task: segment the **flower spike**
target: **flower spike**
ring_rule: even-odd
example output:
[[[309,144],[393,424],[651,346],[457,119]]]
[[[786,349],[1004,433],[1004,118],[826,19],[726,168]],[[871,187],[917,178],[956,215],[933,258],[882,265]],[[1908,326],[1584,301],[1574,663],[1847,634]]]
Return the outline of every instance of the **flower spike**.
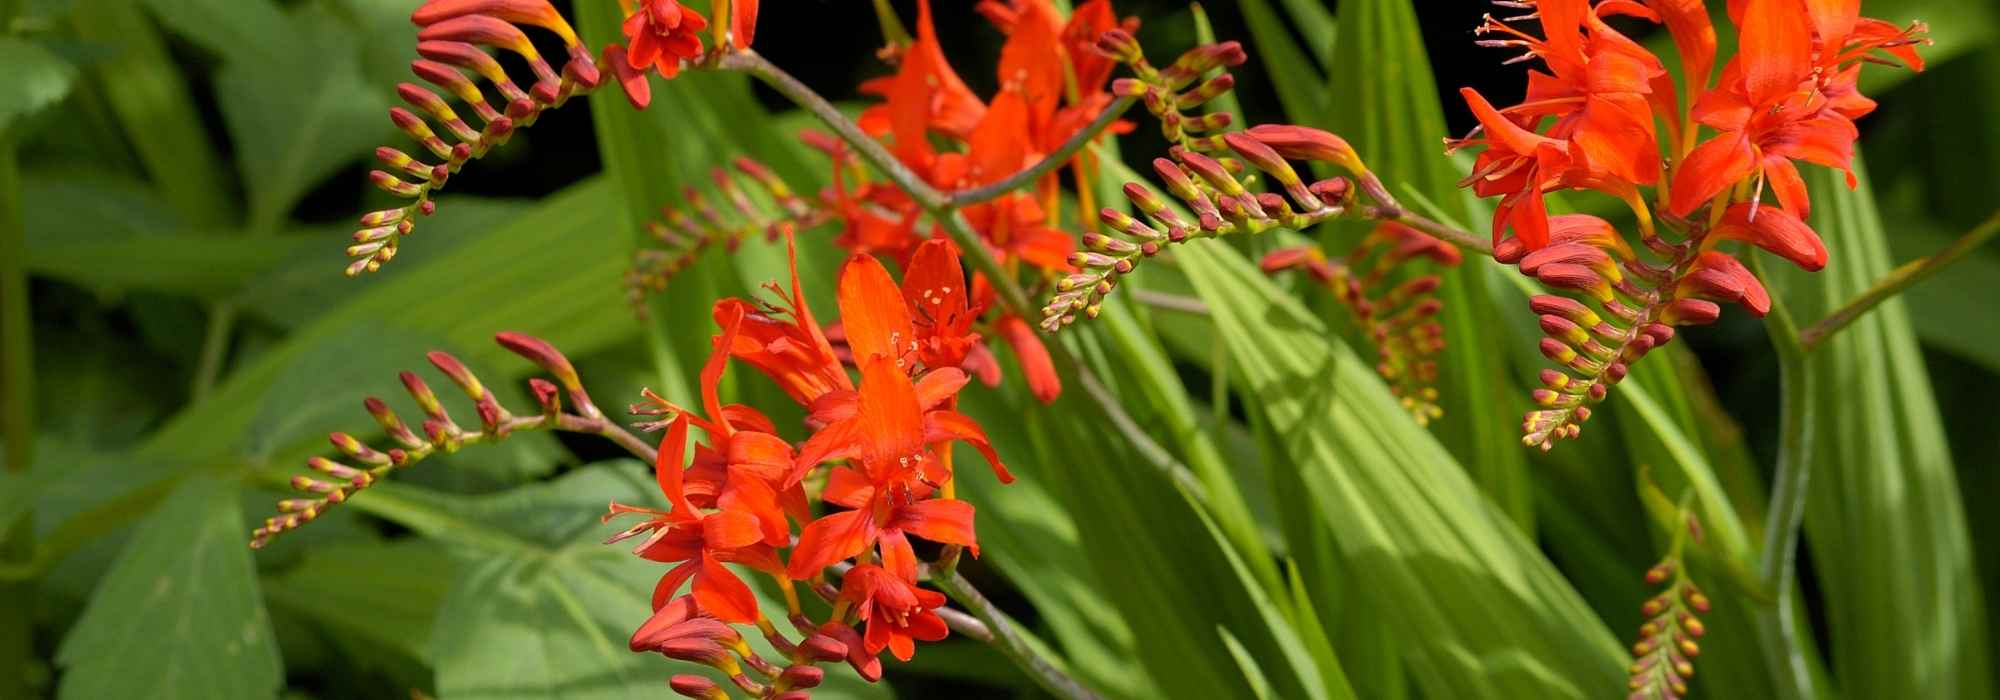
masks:
[[[1462,259],[1457,249],[1401,223],[1383,222],[1342,259],[1331,260],[1316,246],[1281,248],[1266,255],[1259,264],[1267,274],[1294,271],[1303,273],[1310,281],[1329,290],[1348,312],[1364,337],[1375,347],[1378,357],[1377,371],[1420,426],[1442,416],[1435,384],[1438,372],[1435,356],[1444,349],[1444,326],[1436,320],[1443,303],[1435,296],[1442,279],[1435,274],[1399,275],[1411,263],[1426,261],[1441,267],[1455,267]]]
[[[421,433],[409,427],[387,403],[373,396],[363,400],[364,408],[397,447],[377,449],[342,431],[328,436],[335,450],[359,467],[315,455],[306,464],[318,477],[294,476],[289,484],[306,498],[285,499],[278,504],[279,514],[266,519],[252,534],[249,546],[260,549],[277,536],[302,526],[390,475],[439,453],[452,453],[467,445],[497,442],[520,430],[559,430],[607,434],[613,429],[591,403],[567,359],[544,340],[517,333],[503,333],[496,337],[499,344],[552,372],[571,397],[576,413],[562,413],[559,400],[554,399],[555,387],[538,378],[530,384],[543,408],[531,417],[518,417],[504,409],[476,375],[454,356],[441,352],[430,352],[427,358],[474,402],[481,423],[475,430],[462,427],[452,418],[426,382],[412,372],[403,372],[400,380],[427,418],[421,423]]]
[[[378,270],[397,255],[402,238],[413,232],[416,216],[434,213],[432,195],[463,167],[508,141],[516,131],[532,126],[543,112],[560,106],[573,96],[595,89],[601,81],[599,68],[572,28],[546,0],[430,0],[412,12],[411,21],[419,27],[418,60],[411,63],[415,75],[465,105],[479,125],[475,126],[430,88],[412,82],[398,85],[398,95],[413,109],[392,108],[391,121],[438,161],[432,162],[386,146],[376,154],[386,169],[370,172],[370,179],[378,188],[410,203],[364,215],[347,254],[355,259],[346,269],[348,277]],[[552,32],[561,39],[569,55],[559,69],[549,64],[536,50],[521,25]],[[482,47],[500,48],[523,57],[536,79],[531,88],[523,90]],[[487,88],[497,94],[498,106],[487,100]],[[457,143],[449,141],[430,125],[434,122]]]

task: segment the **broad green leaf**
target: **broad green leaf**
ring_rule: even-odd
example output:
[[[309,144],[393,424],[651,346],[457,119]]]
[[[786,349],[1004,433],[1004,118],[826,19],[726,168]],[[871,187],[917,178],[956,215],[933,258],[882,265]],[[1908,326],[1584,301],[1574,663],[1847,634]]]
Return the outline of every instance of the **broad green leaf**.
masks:
[[[979,467],[979,457],[968,449],[955,454],[962,497],[976,504],[983,562],[997,570],[1031,602],[1064,656],[1084,683],[1118,697],[1142,697],[1160,692],[1147,680],[1144,667],[1129,662],[1136,640],[1108,590],[1097,585],[1074,517],[1049,492],[1056,486],[1044,478],[1025,476],[1005,486]],[[1011,404],[994,392],[971,390],[961,396],[961,410],[977,419],[1013,469],[1030,467],[1028,413],[1015,408],[1025,397],[1017,394]]]
[[[142,0],[160,22],[178,34],[231,61],[259,62],[273,60],[295,45],[296,38],[290,34],[294,28],[279,4],[270,0]]]
[[[254,229],[278,224],[306,191],[340,167],[358,159],[388,133],[386,90],[362,81],[359,63],[359,40],[346,25],[317,5],[306,5],[288,15],[283,29],[287,35],[273,55],[227,62],[216,78],[218,100],[238,153],[239,171],[249,196],[247,220]]]
[[[1257,406],[1296,465],[1299,487],[1310,495],[1342,566],[1343,585],[1357,586],[1354,599],[1401,625],[1396,640],[1421,688],[1436,697],[1598,697],[1621,688],[1624,656],[1617,641],[1541,554],[1474,485],[1439,444],[1405,417],[1372,371],[1343,344],[1328,337],[1316,318],[1275,288],[1254,266],[1223,246],[1199,242],[1177,248],[1177,258],[1208,305]]]
[[[154,186],[185,218],[209,226],[233,220],[231,188],[222,159],[210,142],[187,79],[177,70],[160,30],[133,0],[79,0],[68,25],[79,39],[112,51],[110,56],[89,66],[95,90],[102,95],[108,111],[124,130],[129,144]],[[255,11],[258,2],[242,2],[244,15]],[[161,0],[153,4],[161,6],[194,0]]]
[[[1805,527],[1814,571],[1824,594],[1834,674],[1842,692],[1852,697],[1984,697],[1991,693],[1989,641],[1953,459],[1945,440],[1930,382],[1910,324],[1911,313],[1904,301],[1892,298],[1808,355],[1826,395],[1810,427],[1813,460]],[[1772,285],[1781,289],[1795,316],[1808,324],[1865,289],[1891,269],[1885,226],[1876,211],[1868,176],[1857,159],[1855,172],[1863,185],[1850,191],[1838,172],[1813,167],[1807,176],[1814,200],[1811,222],[1832,254],[1826,270],[1810,274],[1773,264]]]
[[[1038,479],[1060,497],[1076,522],[1097,586],[1119,590],[1112,600],[1133,630],[1138,658],[1160,688],[1192,697],[1238,697],[1248,691],[1247,682],[1228,656],[1215,653],[1214,628],[1225,627],[1266,662],[1265,672],[1284,697],[1319,696],[1318,677],[1303,654],[1290,652],[1292,632],[1269,614],[1269,602],[1208,518],[1164,474],[1122,448],[1122,441],[1109,440],[1093,425],[1101,418],[1069,393],[1053,407],[1027,416],[1038,459],[1017,469],[1023,480]]]
[[[1324,68],[1325,60],[1317,64],[1307,59],[1305,52],[1292,37],[1286,23],[1266,0],[1243,0],[1242,13],[1251,34],[1249,46],[1260,59],[1260,64],[1276,88],[1275,92],[1288,118],[1304,123],[1322,123],[1328,106],[1329,94],[1309,87],[1323,85],[1326,79],[1314,65]],[[1325,50],[1330,54],[1333,47],[1333,32],[1323,37]]]
[[[440,541],[461,545],[470,562],[445,599],[432,637],[431,658],[438,671],[438,691],[445,697],[656,697],[665,678],[675,674],[700,672],[702,667],[630,651],[625,640],[651,613],[650,597],[655,583],[668,567],[633,556],[626,547],[600,545],[603,534],[617,531],[598,520],[607,501],[662,507],[655,483],[639,464],[625,461],[589,465],[553,481],[473,499],[388,482],[353,502]],[[882,696],[887,689],[863,683],[845,666],[826,665],[827,682],[820,693],[833,698]],[[766,601],[766,609],[781,610],[781,605]]]
[[[75,76],[75,70],[70,64],[38,45],[21,39],[0,36],[0,65],[7,66],[7,79],[0,82],[0,133],[4,133],[20,121],[62,100],[68,93]]]
[[[41,264],[64,265],[54,260],[65,247],[111,244],[143,236],[162,236],[189,228],[189,222],[149,184],[114,172],[69,168],[27,170],[22,184],[22,215],[30,267]],[[91,279],[77,278],[78,284],[92,285]]]
[[[244,698],[275,697],[282,681],[281,665],[244,535],[234,483],[207,477],[188,479],[138,531],[93,594],[90,605],[63,641],[56,660],[67,669],[61,680],[60,697]]]
[[[1153,414],[1166,423],[1170,439],[1204,486],[1202,505],[1236,548],[1237,556],[1244,558],[1260,585],[1271,592],[1280,589],[1278,573],[1266,553],[1267,547],[1238,485],[1240,478],[1231,470],[1216,441],[1216,437],[1203,429],[1188,393],[1156,338],[1142,331],[1132,311],[1123,304],[1109,304],[1100,320],[1115,345],[1122,365],[1138,377],[1138,389]]]
[[[335,633],[354,640],[358,647],[403,655],[410,659],[426,659],[442,603],[456,574],[446,550],[437,543],[419,538],[389,542],[329,542],[307,551],[302,562],[281,575],[264,579],[265,594],[275,606],[293,611]]]
[[[322,437],[305,433],[259,436],[254,442],[243,440],[263,407],[270,384],[283,374],[304,372],[317,347],[338,343],[340,337],[364,329],[440,339],[470,363],[526,373],[532,366],[491,342],[494,332],[513,330],[543,337],[568,353],[580,355],[633,336],[634,324],[623,310],[618,280],[624,265],[624,236],[612,221],[618,200],[606,182],[592,179],[553,196],[453,255],[427,264],[391,267],[364,280],[348,281],[353,297],[231,375],[209,398],[176,414],[136,452],[145,463],[186,464],[209,458],[241,461],[244,447],[259,445],[270,448],[269,458],[283,464],[323,448]],[[294,388],[306,396],[338,389],[337,381],[323,381],[316,389]],[[621,387],[606,387],[599,400],[616,406]],[[365,430],[373,423],[356,408],[351,430]],[[328,249],[326,264],[339,267],[338,250]],[[436,216],[451,216],[447,197]],[[414,368],[422,357],[400,358]],[[487,376],[490,385],[504,377]]]
[[[86,285],[103,292],[138,290],[160,291],[213,301],[231,297],[240,291],[243,281],[311,250],[315,258],[326,252],[325,241],[290,237],[266,237],[238,240],[202,240],[198,238],[165,236],[143,236],[115,242],[56,243],[30,246],[29,268],[35,273]]]

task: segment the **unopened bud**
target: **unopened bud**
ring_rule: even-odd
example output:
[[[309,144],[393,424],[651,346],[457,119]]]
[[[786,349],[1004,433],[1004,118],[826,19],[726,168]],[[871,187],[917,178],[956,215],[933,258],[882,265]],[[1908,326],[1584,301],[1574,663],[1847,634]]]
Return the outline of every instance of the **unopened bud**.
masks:
[[[1142,49],[1135,37],[1130,33],[1121,29],[1111,29],[1099,35],[1094,44],[1096,50],[1106,56],[1121,63],[1135,63],[1143,59]]]
[[[718,684],[706,677],[692,674],[680,674],[672,677],[669,682],[671,688],[682,696],[704,700],[723,700],[727,698],[727,694]]]
[[[806,665],[794,665],[783,670],[778,682],[783,686],[798,689],[807,689],[816,687],[822,683],[824,678],[824,671],[816,666]]]

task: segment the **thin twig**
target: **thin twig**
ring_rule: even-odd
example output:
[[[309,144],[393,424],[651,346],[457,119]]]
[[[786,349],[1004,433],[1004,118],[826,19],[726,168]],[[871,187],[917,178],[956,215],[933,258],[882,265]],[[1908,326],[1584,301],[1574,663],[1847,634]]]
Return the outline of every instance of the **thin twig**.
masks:
[[[1058,697],[1086,700],[1096,700],[1100,696],[1045,660],[1020,632],[1015,624],[957,572],[938,572],[932,582],[990,629],[992,635],[991,644],[1031,676],[1043,689]]]
[[[877,141],[863,132],[857,124],[840,112],[838,108],[803,83],[754,52],[744,49],[724,56],[716,61],[715,68],[745,72],[760,80],[816,117],[858,152],[861,157],[927,210],[934,210],[947,202],[947,196],[931,186],[891,154]]]
[[[1199,316],[1209,316],[1212,312],[1202,300],[1188,296],[1135,287],[1129,291],[1133,300],[1142,304],[1158,309]]]
[[[1810,353],[1830,338],[1877,306],[1959,260],[2000,234],[2000,209],[1996,211],[1983,222],[1936,254],[1906,263],[1887,274],[1872,286],[1830,314],[1800,332],[1798,340],[1804,351]]]
[[[950,608],[941,607],[934,610],[951,630],[981,643],[992,643],[995,638],[994,632],[986,623],[968,613]],[[934,564],[920,565],[919,579],[935,581],[939,576],[939,571],[944,570],[944,561]],[[828,570],[836,576],[843,576],[855,566],[852,562],[842,561],[829,566]],[[828,603],[833,603],[836,598],[817,588],[808,587]]]
[[[1367,207],[1362,210],[1363,215],[1374,219],[1393,221],[1406,225],[1461,248],[1478,252],[1490,256],[1493,251],[1492,244],[1487,238],[1471,232],[1430,219],[1407,209],[1389,209],[1374,207]]]
[[[8,471],[26,471],[32,457],[35,396],[33,388],[33,328],[27,286],[25,231],[21,216],[20,182],[14,137],[9,129],[0,129],[0,390],[5,392],[6,400],[0,403],[0,434],[5,436],[5,460]],[[0,535],[12,524],[0,522]]]
[[[990,200],[1027,185],[1071,160],[1076,153],[1089,144],[1121,116],[1137,101],[1137,97],[1122,97],[1109,104],[1092,123],[1074,134],[1061,146],[1034,164],[1000,181],[975,188],[953,192],[946,203],[958,207]]]
[[[208,322],[191,386],[191,399],[196,402],[206,398],[221,375],[222,367],[227,358],[235,320],[238,312],[235,303],[224,301],[212,305],[209,309]]]

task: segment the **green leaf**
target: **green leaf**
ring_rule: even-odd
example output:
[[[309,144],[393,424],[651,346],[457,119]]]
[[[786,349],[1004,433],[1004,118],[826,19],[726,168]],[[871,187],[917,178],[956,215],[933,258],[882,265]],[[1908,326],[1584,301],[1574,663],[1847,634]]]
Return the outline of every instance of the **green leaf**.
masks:
[[[383,89],[363,82],[359,65],[359,40],[346,25],[317,5],[305,5],[292,13],[284,26],[286,39],[272,55],[228,62],[216,78],[217,98],[239,153],[237,162],[249,198],[248,219],[252,228],[277,225],[306,191],[343,165],[356,160],[390,132],[384,112],[388,106]]]
[[[1242,0],[1242,13],[1253,40],[1250,44],[1276,89],[1275,93],[1288,118],[1303,123],[1324,123],[1329,97],[1326,92],[1305,87],[1323,85],[1326,79],[1315,66],[1325,67],[1326,61],[1315,63],[1307,59],[1305,52],[1293,39],[1285,21],[1272,8],[1266,0]],[[1334,33],[1330,31],[1325,34],[1328,53],[1333,47]]]
[[[1991,694],[1987,631],[1956,472],[1906,303],[1892,298],[1810,353],[1808,364],[1827,394],[1809,427],[1813,458],[1805,525],[1812,563],[1824,595],[1834,674],[1842,692],[1853,697],[1984,697]],[[1862,185],[1850,191],[1839,172],[1813,167],[1807,175],[1814,207],[1811,222],[1832,254],[1827,268],[1819,273],[1804,273],[1780,264],[1771,276],[1796,316],[1809,323],[1858,294],[1891,269],[1885,226],[1876,211],[1867,173],[1857,159],[1854,170]]]
[[[20,39],[0,36],[0,65],[7,66],[7,79],[0,82],[0,133],[6,132],[18,122],[62,100],[68,93],[75,76],[75,69],[68,63],[40,46]]]
[[[286,52],[296,39],[291,33],[294,28],[278,4],[270,0],[143,0],[147,7],[170,29],[230,61],[257,62],[271,60]]]
[[[1229,342],[1234,368],[1248,381],[1247,391],[1294,464],[1297,489],[1308,496],[1340,562],[1341,585],[1356,586],[1354,600],[1400,625],[1395,639],[1421,688],[1436,697],[1597,697],[1621,687],[1625,657],[1617,641],[1541,554],[1478,490],[1444,449],[1403,414],[1369,366],[1326,332],[1317,319],[1277,289],[1255,267],[1224,246],[1199,242],[1177,248],[1177,258],[1210,308],[1219,334]],[[1327,586],[1332,582],[1308,579],[1308,585]]]
[[[280,661],[247,546],[234,483],[207,477],[189,478],[139,529],[95,591],[88,607],[63,642],[56,659],[65,669],[58,695],[65,698],[147,697],[156,698],[274,698],[282,681]]]
[[[80,0],[68,23],[79,39],[108,48],[113,54],[88,66],[94,88],[125,133],[128,142],[152,183],[183,217],[204,225],[218,225],[233,219],[231,190],[222,157],[210,142],[189,85],[169,53],[164,36],[149,17],[132,0]],[[243,15],[255,10],[256,2],[242,2]],[[156,6],[180,0],[161,0]]]
[[[541,336],[575,356],[633,337],[634,324],[622,310],[622,294],[616,283],[624,265],[624,236],[612,222],[618,199],[604,181],[592,179],[554,196],[501,226],[487,231],[478,243],[427,265],[395,266],[364,281],[344,280],[353,297],[232,374],[209,398],[178,413],[148,439],[135,456],[148,464],[183,465],[211,458],[238,464],[253,446],[281,465],[324,448],[323,437],[292,430],[245,439],[261,413],[272,383],[289,372],[312,378],[314,348],[340,344],[342,337],[369,329],[437,339],[446,347],[461,349],[464,362],[525,373],[533,367],[492,342],[493,333],[510,330]],[[341,380],[321,372],[316,381],[289,387],[304,402],[319,394],[341,391]],[[357,407],[349,427],[359,435],[373,424]],[[381,362],[422,363],[422,357],[374,358]],[[336,269],[341,262],[331,248],[325,261]],[[437,216],[451,216],[448,199]],[[487,384],[496,384],[505,377],[486,376]]]
[[[1326,114],[1309,118],[1345,138],[1377,173],[1388,179],[1399,198],[1435,201],[1451,219],[1474,221],[1460,204],[1457,168],[1442,152],[1442,139],[1449,136],[1413,5],[1409,0],[1359,0],[1342,4],[1332,66],[1369,66],[1369,70],[1336,70],[1328,73]],[[1522,528],[1533,533],[1533,497],[1525,457],[1519,443],[1517,403],[1524,394],[1509,378],[1511,370],[1505,358],[1479,340],[1498,335],[1501,314],[1524,312],[1520,306],[1502,307],[1487,292],[1490,277],[1513,272],[1475,253],[1454,269],[1443,271],[1439,295],[1447,348],[1436,358],[1441,370],[1438,385],[1444,416],[1433,425],[1439,439],[1464,464],[1480,487]],[[1321,240],[1339,250],[1336,237],[1360,236],[1364,225],[1337,225],[1323,229]]]
[[[282,575],[265,579],[265,595],[276,605],[293,611],[344,637],[355,640],[357,648],[390,652],[419,660],[427,657],[439,611],[457,571],[444,548],[433,541],[413,539],[390,542],[334,542],[307,550],[303,562]]]
[[[598,544],[604,534],[616,531],[598,520],[606,502],[662,507],[655,483],[641,466],[628,460],[587,466],[555,480],[485,497],[453,496],[389,481],[352,503],[410,527],[429,537],[464,547],[471,562],[442,604],[431,647],[439,694],[450,697],[656,697],[667,676],[700,671],[702,667],[630,651],[625,640],[651,614],[650,593],[666,566],[633,556],[626,548]],[[885,689],[863,683],[847,667],[827,665],[827,697],[879,696]],[[766,600],[766,609],[783,609]]]

